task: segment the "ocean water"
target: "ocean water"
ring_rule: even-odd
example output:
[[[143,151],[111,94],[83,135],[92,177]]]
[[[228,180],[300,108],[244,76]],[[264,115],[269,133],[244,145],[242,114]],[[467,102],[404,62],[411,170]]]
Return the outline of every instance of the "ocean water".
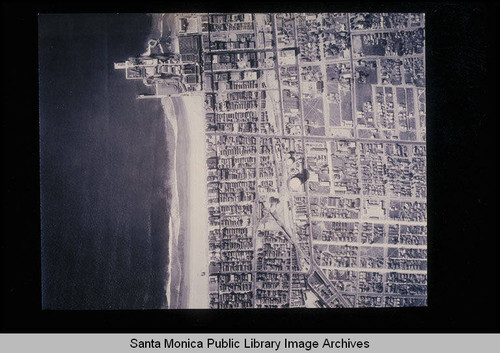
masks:
[[[159,100],[136,100],[135,96],[143,90],[142,82],[125,81],[124,73],[113,69],[113,63],[144,52],[146,41],[151,32],[152,18],[146,15],[125,14],[115,15],[73,14],[40,15],[39,21],[41,213],[42,217],[42,307],[46,309],[155,309],[167,307],[168,254],[171,188],[172,143],[166,130],[165,115]]]

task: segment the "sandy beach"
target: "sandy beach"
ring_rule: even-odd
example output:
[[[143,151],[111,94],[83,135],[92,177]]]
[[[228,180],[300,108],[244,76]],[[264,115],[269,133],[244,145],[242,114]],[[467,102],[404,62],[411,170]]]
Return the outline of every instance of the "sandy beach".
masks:
[[[207,178],[207,172],[205,150],[205,129],[203,99],[200,95],[180,97],[163,98],[161,102],[165,113],[165,119],[169,149],[173,150],[173,160],[169,183],[171,192],[169,231],[169,276],[166,288],[169,309],[200,308],[209,308],[208,273],[208,219],[206,182]],[[174,52],[178,52],[177,34],[178,30],[175,14],[153,14],[152,25],[152,36],[158,38],[169,39]]]
[[[208,218],[206,180],[207,174],[205,152],[205,139],[203,105],[202,97],[198,96],[192,97],[178,97],[162,100],[169,121],[174,131],[176,143],[175,150],[175,179],[172,188],[172,235],[169,249],[171,262],[170,269],[171,274],[168,285],[168,291],[170,295],[169,308],[209,308],[208,285]],[[172,117],[172,109],[176,115]]]

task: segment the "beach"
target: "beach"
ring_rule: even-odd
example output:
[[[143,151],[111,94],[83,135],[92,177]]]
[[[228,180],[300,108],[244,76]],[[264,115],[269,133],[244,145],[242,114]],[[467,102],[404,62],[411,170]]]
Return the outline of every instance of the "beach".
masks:
[[[174,162],[175,170],[172,174],[171,183],[172,196],[171,203],[171,220],[169,225],[171,236],[169,242],[170,274],[167,286],[167,295],[170,309],[199,308],[209,308],[208,278],[208,218],[206,181],[207,175],[205,152],[205,138],[203,104],[202,96],[163,98],[162,100],[167,122],[172,133],[168,138],[175,143]]]

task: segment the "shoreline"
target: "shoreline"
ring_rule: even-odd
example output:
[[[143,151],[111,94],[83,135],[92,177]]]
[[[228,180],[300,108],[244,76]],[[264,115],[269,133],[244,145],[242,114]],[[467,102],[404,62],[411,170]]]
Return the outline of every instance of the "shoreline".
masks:
[[[165,129],[165,134],[167,142],[168,153],[172,156],[168,179],[168,183],[170,199],[168,229],[169,234],[168,245],[168,277],[165,290],[166,290],[167,304],[168,308],[175,308],[178,297],[180,280],[177,272],[180,267],[177,251],[173,251],[178,247],[178,239],[180,231],[179,203],[177,185],[177,123],[175,115],[175,111],[172,102],[167,99],[162,99],[161,104],[163,109]]]
[[[175,169],[172,184],[172,200],[171,215],[173,224],[169,248],[170,260],[170,275],[167,287],[169,292],[169,308],[183,309],[188,308],[201,309],[209,307],[208,275],[208,218],[206,180],[207,174],[205,152],[205,136],[203,106],[202,97],[181,97],[162,99],[166,119],[170,124],[174,134],[174,163]]]
[[[206,186],[207,174],[205,143],[205,125],[204,102],[202,96],[161,98],[161,103],[165,115],[166,133],[167,139],[174,142],[167,147],[172,149],[172,161],[169,181],[171,193],[170,207],[169,230],[169,249],[168,278],[166,288],[168,305],[168,309],[203,308],[209,308],[208,267],[209,263],[208,242],[208,211],[207,207],[208,199]],[[175,14],[152,14],[152,36],[170,41],[173,52],[179,52],[177,36],[178,30]]]

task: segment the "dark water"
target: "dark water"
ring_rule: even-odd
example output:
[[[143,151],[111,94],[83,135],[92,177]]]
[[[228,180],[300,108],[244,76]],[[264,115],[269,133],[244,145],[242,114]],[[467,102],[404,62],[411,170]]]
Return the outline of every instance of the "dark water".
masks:
[[[113,61],[121,61],[144,52],[146,38],[150,32],[151,19],[145,15],[98,15],[74,14],[70,15],[41,15],[39,19],[40,87],[40,124],[43,308],[50,309],[146,309],[160,308],[166,305],[165,290],[168,249],[168,190],[167,185],[168,159],[162,110],[159,101],[134,99],[142,87],[142,82],[125,81],[124,71],[114,71]]]

